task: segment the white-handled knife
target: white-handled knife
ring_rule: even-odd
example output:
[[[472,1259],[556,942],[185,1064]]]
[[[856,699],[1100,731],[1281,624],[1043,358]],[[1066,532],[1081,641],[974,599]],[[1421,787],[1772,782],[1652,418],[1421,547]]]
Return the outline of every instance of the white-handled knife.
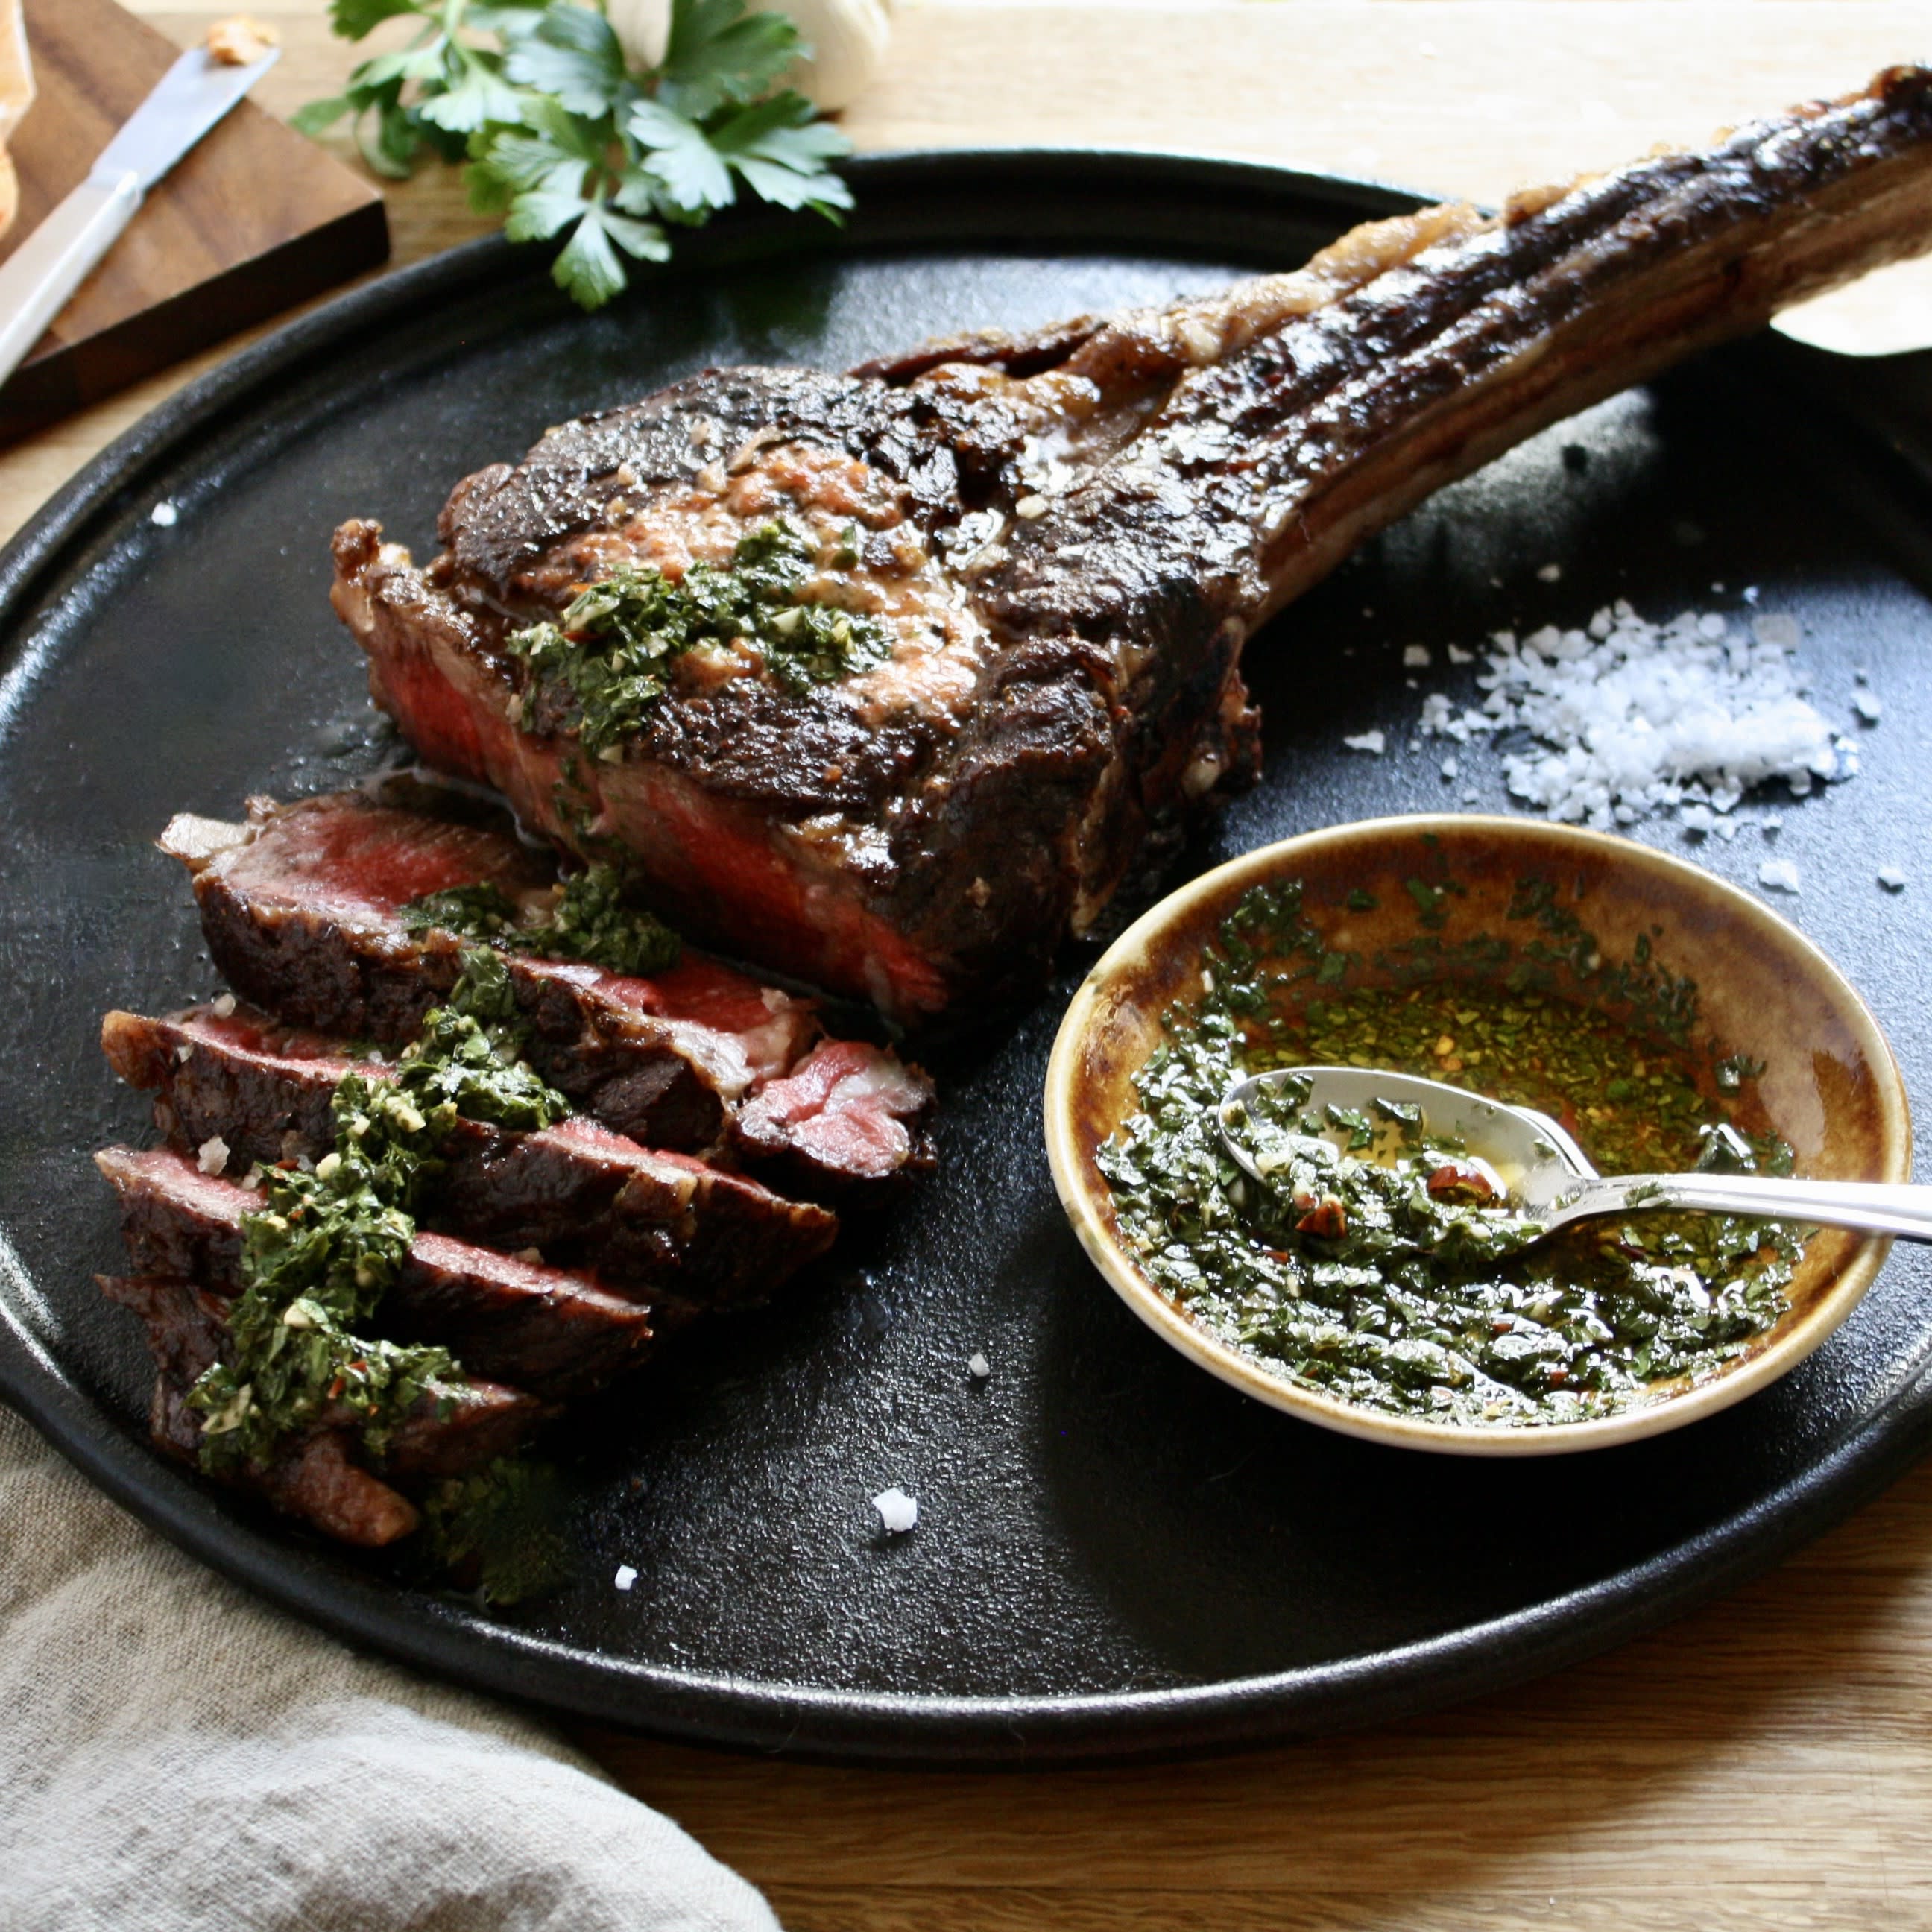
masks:
[[[246,65],[221,62],[203,47],[184,52],[104,149],[86,178],[28,235],[0,268],[0,382],[12,374],[75,291],[124,230],[148,192],[249,90],[280,56],[276,48]]]

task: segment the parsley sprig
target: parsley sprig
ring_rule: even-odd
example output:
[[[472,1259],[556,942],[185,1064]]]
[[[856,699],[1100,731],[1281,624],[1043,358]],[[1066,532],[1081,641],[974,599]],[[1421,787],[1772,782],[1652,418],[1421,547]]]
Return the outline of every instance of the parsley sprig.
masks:
[[[551,272],[555,281],[587,310],[601,307],[626,285],[625,258],[656,262],[670,254],[669,227],[698,226],[746,190],[771,204],[837,218],[852,203],[849,189],[828,165],[850,152],[850,144],[797,92],[777,88],[778,76],[806,48],[794,23],[782,13],[746,13],[742,0],[673,0],[667,51],[657,67],[632,68],[600,4],[552,0],[548,4],[492,4],[490,0],[331,0],[331,26],[340,37],[358,41],[386,20],[419,22],[409,45],[358,63],[342,94],[305,105],[292,124],[312,136],[352,115],[360,151],[376,172],[402,178],[424,154],[466,161],[470,204],[479,212],[501,214],[511,240],[565,239]]]

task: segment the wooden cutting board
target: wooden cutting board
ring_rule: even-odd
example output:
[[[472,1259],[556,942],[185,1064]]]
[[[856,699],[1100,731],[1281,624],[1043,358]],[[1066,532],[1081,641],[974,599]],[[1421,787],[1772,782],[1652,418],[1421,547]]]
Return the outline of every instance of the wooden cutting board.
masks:
[[[0,391],[0,438],[10,438],[74,410],[388,259],[388,232],[380,192],[328,154],[248,101],[243,101],[158,185],[106,259],[71,299],[32,355]],[[26,0],[25,19],[38,94],[12,145],[22,188],[19,220],[0,244],[0,261],[85,176],[100,152],[178,56],[176,44],[110,0]]]

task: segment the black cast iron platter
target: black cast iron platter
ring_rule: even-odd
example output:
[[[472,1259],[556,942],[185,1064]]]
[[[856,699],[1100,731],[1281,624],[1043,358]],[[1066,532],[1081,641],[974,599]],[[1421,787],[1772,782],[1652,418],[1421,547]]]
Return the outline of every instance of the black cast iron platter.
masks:
[[[148,842],[177,808],[232,814],[250,791],[290,795],[350,782],[394,754],[370,728],[358,656],[327,610],[327,533],[343,516],[372,513],[421,548],[449,484],[574,411],[628,400],[705,362],[788,359],[837,367],[931,332],[1160,298],[1297,260],[1354,221],[1412,205],[1393,191],[1226,163],[1049,152],[880,158],[854,166],[860,212],[842,236],[796,220],[721,221],[614,310],[585,319],[549,290],[537,255],[482,243],[349,296],[185,391],[92,463],[0,559],[0,974],[12,997],[0,1063],[0,1388],[96,1480],[184,1549],[326,1628],[461,1679],[568,1711],[715,1742],[876,1759],[1005,1762],[1184,1750],[1381,1719],[1503,1684],[1598,1650],[1734,1584],[1850,1509],[1919,1453],[1932,1431],[1926,1262],[1901,1252],[1841,1335],[1780,1386],[1694,1430],[1594,1456],[1492,1466],[1406,1454],[1330,1436],[1244,1400],[1162,1348],[1087,1268],[1054,1202],[1036,1118],[1045,1054],[1080,958],[1032,1011],[946,1055],[940,1173],[772,1311],[699,1340],[565,1437],[571,1580],[556,1597],[493,1617],[334,1549],[159,1459],[144,1440],[148,1361],[130,1318],[99,1302],[90,1276],[118,1259],[110,1201],[87,1157],[98,1144],[146,1136],[143,1106],[110,1080],[94,1046],[104,1008],[165,1009],[214,989],[183,880]],[[1574,622],[1624,593],[1649,614],[1738,605],[1744,585],[1804,621],[1821,706],[1846,722],[1858,668],[1886,701],[1860,777],[1698,856],[1748,884],[1774,845],[1804,880],[1794,912],[1872,998],[1916,1090],[1932,1089],[1921,883],[1891,898],[1874,874],[1932,848],[1932,799],[1916,774],[1932,742],[1931,635],[1922,363],[1830,372],[1817,358],[1758,344],[1552,432],[1410,518],[1271,628],[1249,658],[1268,721],[1268,776],[1186,855],[1183,871],[1316,824],[1502,797],[1494,754],[1468,751],[1445,783],[1438,744],[1411,749],[1404,644],[1432,646],[1431,683],[1472,694],[1443,650],[1503,623]],[[896,1484],[920,1499],[916,1534],[882,1537],[868,1498]],[[1372,726],[1389,735],[1381,758],[1341,746]]]

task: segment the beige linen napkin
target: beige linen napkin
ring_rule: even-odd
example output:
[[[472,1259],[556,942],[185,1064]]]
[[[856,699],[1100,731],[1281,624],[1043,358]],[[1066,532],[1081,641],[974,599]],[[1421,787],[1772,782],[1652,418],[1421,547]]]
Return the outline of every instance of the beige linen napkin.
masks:
[[[201,1569],[93,1490],[16,1416],[0,1408],[0,1926],[9,1932],[778,1932],[762,1898],[668,1820],[623,1794],[554,1736],[509,1710],[352,1652]]]

